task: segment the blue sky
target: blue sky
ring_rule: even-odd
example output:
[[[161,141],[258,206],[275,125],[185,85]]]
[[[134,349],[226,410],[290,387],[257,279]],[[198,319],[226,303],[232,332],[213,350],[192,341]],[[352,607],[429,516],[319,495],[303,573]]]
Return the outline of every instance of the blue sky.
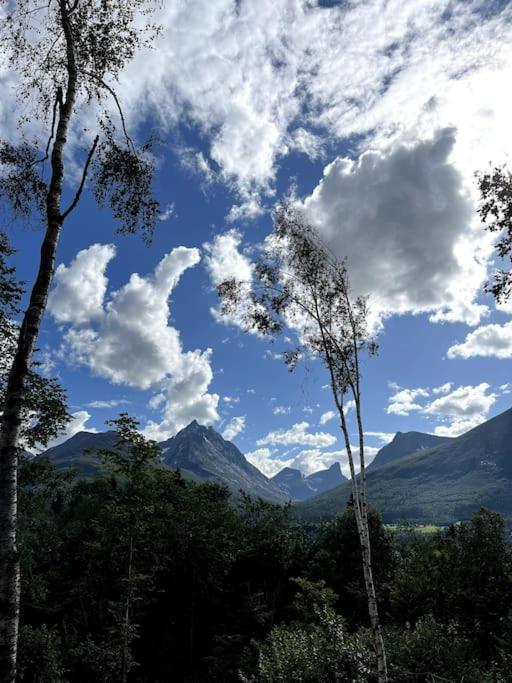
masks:
[[[512,306],[498,311],[481,287],[492,267],[492,241],[477,221],[474,172],[510,160],[512,102],[509,85],[512,62],[512,9],[508,3],[463,2],[358,1],[341,3],[289,0],[234,3],[228,0],[166,0],[160,16],[164,29],[154,50],[140,54],[117,85],[132,130],[142,138],[155,129],[161,138],[155,191],[163,210],[150,248],[137,237],[118,237],[109,213],[98,209],[88,194],[64,228],[58,254],[59,269],[39,343],[48,373],[59,375],[76,418],[64,438],[79,429],[104,430],[104,421],[124,410],[138,417],[147,434],[162,441],[195,418],[220,430],[269,475],[287,463],[309,473],[344,458],[324,372],[313,358],[291,375],[276,355],[287,347],[283,340],[272,345],[215,319],[217,273],[250,273],[253,250],[271,230],[270,209],[284,196],[290,197],[338,255],[347,258],[354,291],[370,295],[374,323],[379,329],[380,354],[364,366],[364,418],[370,454],[397,432],[414,429],[455,436],[511,406],[508,381],[512,376]],[[8,226],[20,277],[33,281],[41,233],[26,226]],[[12,116],[7,103],[1,113],[4,129]],[[73,150],[83,142],[76,127]]]

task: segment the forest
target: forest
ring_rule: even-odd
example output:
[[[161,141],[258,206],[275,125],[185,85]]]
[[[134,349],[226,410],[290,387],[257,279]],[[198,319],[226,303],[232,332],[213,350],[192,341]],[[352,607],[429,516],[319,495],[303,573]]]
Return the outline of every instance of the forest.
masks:
[[[24,459],[20,471],[19,536],[22,581],[18,679],[46,683],[58,681],[246,681],[275,683],[328,681],[375,681],[376,677],[358,535],[352,505],[331,522],[315,526],[302,523],[289,506],[279,506],[243,495],[235,501],[223,486],[186,482],[179,473],[157,468],[158,449],[137,435],[134,421],[122,415],[117,422],[121,448],[101,453],[106,475],[78,481],[70,471],[56,470],[46,458]],[[391,680],[399,682],[491,682],[512,680],[512,549],[509,531],[500,515],[481,508],[471,520],[434,533],[423,533],[413,527],[385,528],[376,512],[370,511],[369,522],[376,587]]]

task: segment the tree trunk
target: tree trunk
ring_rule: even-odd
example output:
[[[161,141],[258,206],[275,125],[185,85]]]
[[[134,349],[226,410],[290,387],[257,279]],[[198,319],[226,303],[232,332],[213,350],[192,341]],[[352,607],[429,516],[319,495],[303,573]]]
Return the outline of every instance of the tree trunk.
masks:
[[[121,682],[126,683],[128,674],[128,667],[130,638],[129,634],[130,626],[130,616],[132,593],[132,576],[133,554],[133,536],[132,523],[130,523],[129,546],[128,571],[127,574],[127,593],[125,603],[125,607],[123,625],[123,643],[122,650],[121,673]]]
[[[368,522],[366,517],[366,524],[363,519],[363,529],[365,526],[365,532],[360,539],[362,554],[364,581],[367,595],[369,616],[374,641],[374,645],[377,663],[378,683],[388,683],[386,655],[379,616],[371,560],[371,550],[369,540],[369,535]]]
[[[374,644],[375,653],[377,662],[377,677],[378,683],[387,683],[388,679],[385,649],[378,611],[371,559],[371,550],[367,510],[365,485],[362,481],[362,495],[360,495],[355,469],[349,434],[343,407],[338,400],[337,394],[335,394],[335,400],[341,419],[341,426],[344,438],[350,467],[352,490],[354,502],[354,511],[361,550],[364,581],[368,605],[368,609]],[[361,453],[364,447],[362,422],[360,412],[360,406],[357,401],[358,423]],[[361,473],[364,475],[364,468]]]
[[[17,504],[17,461],[19,445],[19,437],[26,381],[31,365],[33,352],[46,306],[50,284],[53,277],[56,251],[62,225],[61,202],[64,173],[63,155],[70,121],[76,97],[77,75],[72,32],[65,0],[60,0],[60,15],[67,48],[67,61],[68,81],[64,102],[60,91],[57,95],[59,110],[59,118],[51,156],[51,177],[47,195],[46,212],[47,229],[41,248],[39,270],[31,292],[30,301],[21,324],[16,351],[8,380],[2,417],[0,437],[0,683],[14,683],[16,675],[16,663],[19,610],[19,561],[16,542]]]

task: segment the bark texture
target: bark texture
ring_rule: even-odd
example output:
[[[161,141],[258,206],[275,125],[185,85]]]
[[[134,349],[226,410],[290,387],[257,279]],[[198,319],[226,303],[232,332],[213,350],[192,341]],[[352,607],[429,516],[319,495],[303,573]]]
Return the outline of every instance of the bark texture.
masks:
[[[60,0],[59,5],[63,32],[66,43],[67,68],[68,80],[65,94],[57,93],[58,122],[51,155],[51,179],[48,187],[46,207],[46,232],[41,248],[39,270],[31,292],[30,300],[20,328],[17,347],[7,384],[0,434],[0,683],[14,683],[16,676],[16,663],[20,589],[18,552],[16,542],[17,508],[17,466],[21,420],[26,381],[31,365],[33,352],[46,306],[50,284],[54,273],[56,251],[62,226],[61,205],[64,170],[63,155],[77,91],[77,74],[72,33],[66,0]]]

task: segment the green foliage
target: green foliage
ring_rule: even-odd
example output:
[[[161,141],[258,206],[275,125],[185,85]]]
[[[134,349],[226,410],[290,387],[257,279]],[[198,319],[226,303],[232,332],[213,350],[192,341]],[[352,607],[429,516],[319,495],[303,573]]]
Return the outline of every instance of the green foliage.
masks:
[[[126,414],[115,421],[118,444],[101,455],[110,465],[110,474],[80,481],[56,469],[44,458],[21,460],[19,533],[22,570],[22,598],[21,681],[118,682],[126,670],[128,681],[237,682],[242,674],[250,682],[372,681],[374,656],[361,580],[357,533],[350,508],[330,524],[308,534],[293,521],[289,508],[242,496],[234,508],[228,489],[216,485],[191,483],[174,472],[157,467],[159,450],[136,431],[136,423]],[[468,683],[504,683],[509,681],[512,658],[512,563],[506,530],[499,515],[482,510],[470,521],[438,534],[402,534],[394,539],[374,512],[369,515],[379,602],[385,619],[385,637],[392,682],[464,681]]]
[[[353,508],[350,504],[345,511],[331,522],[322,525],[313,547],[308,569],[309,573],[313,578],[326,581],[334,590],[338,597],[336,604],[337,609],[344,614],[351,624],[366,624],[368,617],[368,609],[361,560],[361,552]],[[368,518],[374,575],[377,588],[377,598],[380,604],[382,615],[388,611],[390,586],[393,575],[395,562],[395,554],[391,535],[385,528],[377,512],[370,510]]]
[[[498,239],[495,245],[498,256],[502,259],[510,260],[512,256],[512,175],[505,166],[494,168],[489,172],[477,176],[481,200],[479,211],[480,216],[489,231],[498,235]],[[497,302],[504,302],[509,298],[512,290],[512,274],[509,270],[499,269],[494,275],[494,282],[486,284],[486,291],[492,293]]]
[[[483,674],[480,663],[475,656],[472,642],[458,635],[455,628],[437,623],[432,617],[425,617],[418,620],[414,628],[396,629],[388,629],[385,633],[389,666],[390,679],[395,683],[409,683],[413,681],[424,681],[428,683],[435,681],[464,681],[468,683],[481,683]]]
[[[332,591],[326,589],[324,584],[315,584],[305,580],[295,580],[300,590],[298,599],[298,612],[303,618],[306,613],[310,618],[305,622],[294,622],[289,625],[282,625],[274,627],[265,641],[260,645],[257,660],[256,670],[252,675],[242,676],[242,680],[266,683],[286,683],[294,681],[304,683],[336,681],[367,681],[370,671],[368,663],[371,659],[370,650],[365,648],[360,638],[354,635],[349,636],[343,619],[336,614],[330,605],[334,597]]]
[[[36,372],[38,365],[36,360],[27,378],[21,432],[21,442],[24,447],[30,448],[40,444],[46,445],[70,420],[66,405],[66,393],[56,379],[44,377]],[[17,341],[19,329],[14,320],[19,312],[19,306],[23,290],[22,285],[17,281],[15,269],[7,263],[9,258],[15,251],[10,247],[6,234],[0,231],[0,405],[3,405],[10,370]],[[2,190],[0,179],[0,195]]]
[[[53,683],[64,680],[65,671],[62,667],[61,640],[55,629],[49,629],[44,625],[39,628],[28,625],[20,627],[18,647],[18,680],[33,683]]]

